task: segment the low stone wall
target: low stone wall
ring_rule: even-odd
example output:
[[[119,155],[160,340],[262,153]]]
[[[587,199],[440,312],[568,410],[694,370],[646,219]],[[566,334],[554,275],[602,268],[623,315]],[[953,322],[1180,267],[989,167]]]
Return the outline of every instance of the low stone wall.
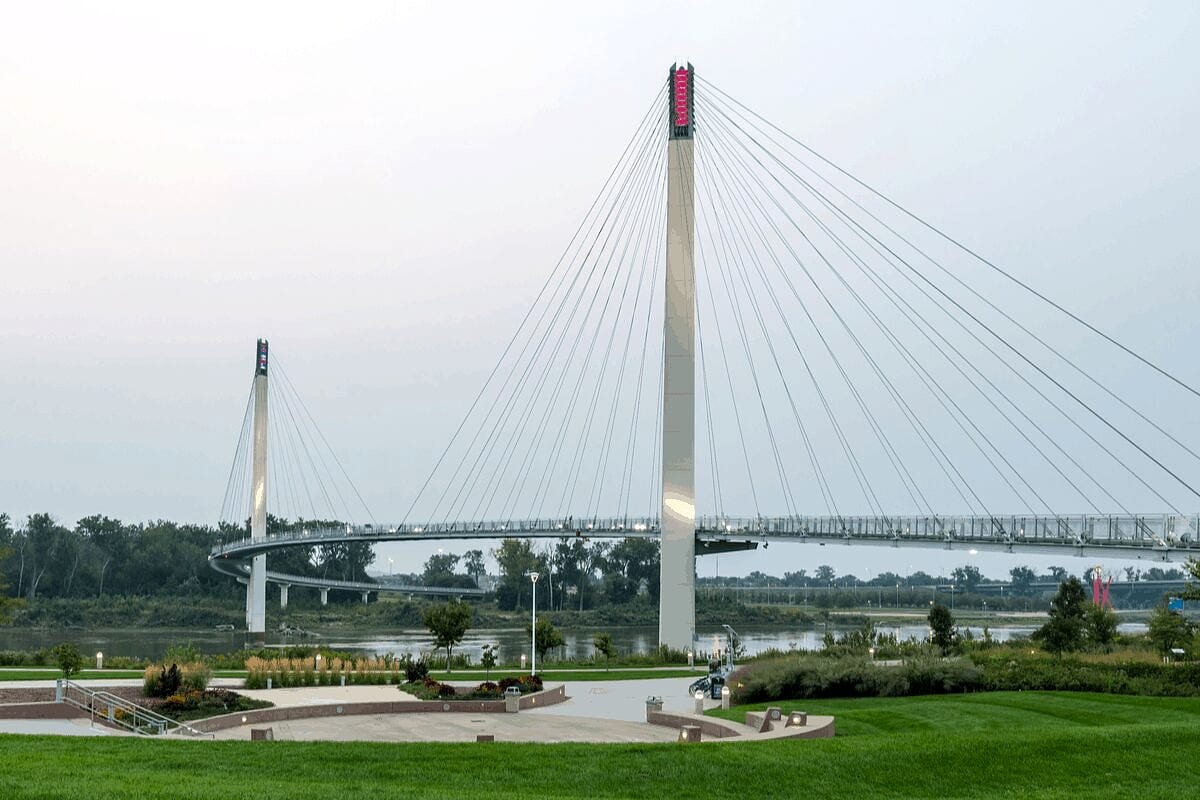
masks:
[[[191,726],[206,733],[239,726],[322,717],[416,713],[505,713],[505,700],[431,700],[367,702],[276,707],[223,715],[190,722]],[[521,695],[520,709],[552,705],[566,700],[565,687],[560,685],[540,692]]]
[[[0,719],[63,719],[84,718],[88,716],[87,712],[69,704],[50,701],[8,704],[0,705]]]
[[[718,718],[661,711],[646,711],[646,721],[650,724],[679,729],[685,725],[692,725],[700,727],[703,738],[728,738],[740,736],[741,732],[726,721]]]

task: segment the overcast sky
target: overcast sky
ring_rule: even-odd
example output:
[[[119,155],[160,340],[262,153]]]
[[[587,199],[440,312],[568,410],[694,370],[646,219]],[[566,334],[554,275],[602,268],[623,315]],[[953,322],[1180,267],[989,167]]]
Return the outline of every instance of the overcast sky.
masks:
[[[0,14],[0,509],[18,519],[45,510],[68,524],[87,514],[213,522],[218,515],[250,377],[255,337],[266,335],[378,520],[400,518],[674,61],[687,61],[724,89],[1191,383],[1200,382],[1196,221],[1200,108],[1200,7],[1193,3],[658,3],[544,4],[66,3],[10,3]],[[862,575],[898,567],[892,551],[778,546],[764,553],[722,557],[721,572],[781,571],[825,563]],[[981,555],[971,559],[990,575],[1016,564],[1064,563],[1078,573],[1082,561]],[[965,555],[905,551],[902,565],[934,570],[968,560]],[[416,570],[434,545],[382,547],[400,571]],[[1164,416],[1194,432],[1195,407],[1164,398]]]

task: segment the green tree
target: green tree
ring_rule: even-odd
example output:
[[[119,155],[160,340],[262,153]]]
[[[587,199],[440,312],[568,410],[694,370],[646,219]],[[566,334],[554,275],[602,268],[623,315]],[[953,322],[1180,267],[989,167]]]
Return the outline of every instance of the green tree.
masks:
[[[480,586],[481,579],[486,575],[486,569],[483,551],[478,549],[468,550],[464,555],[464,567],[467,575],[471,577],[477,588]]]
[[[602,654],[606,659],[606,671],[610,666],[611,660],[618,652],[610,633],[602,633],[595,636],[593,640],[593,645],[598,654]]]
[[[1046,650],[1057,655],[1080,649],[1084,642],[1087,600],[1083,586],[1077,577],[1071,576],[1062,582],[1051,604],[1049,620],[1035,633],[1035,637],[1041,640]]]
[[[451,585],[455,577],[455,568],[461,559],[458,555],[446,553],[437,553],[430,556],[424,565],[422,575],[422,584],[428,586],[442,586]]]
[[[644,586],[651,602],[657,602],[659,594],[660,570],[659,543],[655,540],[639,538],[627,538],[619,541],[606,551],[601,568],[604,572],[605,594],[609,601],[617,603],[629,602],[637,597]]]
[[[80,671],[84,663],[83,657],[76,646],[71,643],[60,643],[51,650],[52,658],[61,671],[64,678],[69,678]]]
[[[537,620],[536,634],[533,638],[535,650],[539,660],[543,660],[547,652],[552,649],[563,645],[565,641],[561,631],[547,619],[543,617]],[[532,630],[528,624],[525,627],[527,634]]]
[[[836,576],[834,569],[828,565],[819,565],[814,574],[814,579],[820,583],[829,586]]]
[[[1108,651],[1116,640],[1118,621],[1116,614],[1110,609],[1095,605],[1089,605],[1085,617],[1085,636],[1089,646],[1095,649]]]
[[[530,540],[504,539],[492,553],[500,568],[500,580],[496,591],[498,607],[503,610],[518,609],[522,607],[521,599],[529,590],[530,581],[527,575],[533,571],[541,571],[541,561],[534,552]]]
[[[8,596],[8,583],[6,575],[7,562],[13,556],[13,549],[11,543],[15,537],[15,531],[11,528],[9,515],[0,513],[0,625],[10,623],[14,609],[19,606],[20,600]]]
[[[491,644],[483,645],[480,661],[485,670],[485,680],[490,676],[490,669],[495,667],[497,660],[495,647]]]
[[[1010,569],[1010,576],[1013,593],[1026,594],[1031,590],[1032,585],[1036,580],[1037,576],[1033,569],[1026,566],[1018,566]]]
[[[1155,649],[1162,655],[1168,655],[1172,649],[1188,649],[1194,633],[1192,626],[1180,613],[1169,610],[1164,602],[1155,607],[1148,624],[1148,636]]]
[[[1200,600],[1200,561],[1195,558],[1189,558],[1184,567],[1190,579],[1189,583],[1183,594],[1184,599],[1195,600]]]
[[[935,604],[930,609],[928,616],[928,621],[931,631],[931,642],[944,654],[948,654],[957,640],[953,615],[949,608],[940,604]]]
[[[466,602],[456,600],[452,600],[444,605],[431,607],[424,612],[423,621],[434,637],[434,646],[439,649],[445,648],[447,655],[447,672],[451,669],[452,647],[461,642],[473,619],[473,610]]]
[[[978,585],[982,580],[982,573],[976,566],[967,564],[963,566],[957,567],[952,571],[951,575],[953,582],[959,586],[964,587],[967,592],[973,592]]]

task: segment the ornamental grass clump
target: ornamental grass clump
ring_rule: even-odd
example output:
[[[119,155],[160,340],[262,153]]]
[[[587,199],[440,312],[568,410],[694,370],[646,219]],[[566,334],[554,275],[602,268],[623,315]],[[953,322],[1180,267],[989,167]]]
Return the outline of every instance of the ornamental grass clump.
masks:
[[[247,678],[245,688],[256,689],[266,688],[267,678],[271,679],[272,687],[284,688],[308,686],[325,686],[340,685],[343,681],[349,685],[367,685],[397,682],[399,666],[395,661],[376,657],[352,657],[308,658],[268,659],[252,656],[246,659]]]
[[[205,692],[213,674],[210,665],[197,661],[181,664],[152,664],[143,671],[143,696],[165,698],[183,691]]]

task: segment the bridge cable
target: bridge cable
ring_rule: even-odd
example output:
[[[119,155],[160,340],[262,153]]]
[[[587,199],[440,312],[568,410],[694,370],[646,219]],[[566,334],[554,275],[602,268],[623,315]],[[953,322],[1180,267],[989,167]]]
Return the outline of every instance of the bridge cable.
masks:
[[[238,439],[223,498],[219,521],[227,520],[236,506],[236,493],[244,481],[237,480],[238,467],[242,462],[242,455],[248,435],[253,404],[254,390],[254,385],[252,380],[248,395]],[[231,504],[231,494],[235,497]]]
[[[1076,394],[1066,387],[960,303],[931,281],[902,257],[855,221],[856,226],[924,282],[1021,359],[1116,434],[1194,495],[1200,498],[1200,493],[1182,478]],[[1182,513],[1156,489],[1147,483],[1122,460],[1106,448],[1102,448],[1161,501],[1173,509],[1177,515]]]
[[[976,499],[982,504],[982,500],[972,491],[953,461],[915,413],[911,407],[886,376],[873,358],[853,333],[847,329],[848,334],[877,375],[899,409],[905,416],[917,435],[952,485],[968,505],[970,504],[963,495],[954,479],[946,468],[947,463],[958,478],[968,489]],[[846,282],[844,278],[835,270],[831,269],[844,287],[855,299],[884,335],[897,349],[900,355],[913,370],[916,375],[947,412],[957,423],[967,437],[979,448],[978,444],[973,434],[965,428],[952,411],[942,399],[943,394],[954,407],[989,444],[999,453],[998,449],[986,437],[954,401],[924,369],[895,335],[878,317],[874,312]],[[987,454],[981,450],[981,454],[996,468],[1000,477],[1006,481],[1017,496],[1020,497],[1020,493],[1007,480],[1003,472],[998,469]],[[807,208],[801,205],[805,211],[816,224],[822,227],[829,236],[833,233],[816,218],[815,218]],[[818,256],[827,261],[821,252],[812,241],[806,239]],[[743,192],[747,197],[751,197],[750,190],[743,185]],[[775,230],[785,244],[790,249],[777,226]],[[844,252],[853,259],[855,255],[843,247]],[[761,189],[766,192],[766,187],[756,178]],[[776,266],[782,270],[782,265],[776,261]],[[932,452],[936,447],[937,453]],[[928,512],[932,514],[931,507]],[[795,220],[790,220],[795,225]],[[793,256],[798,258],[793,251]],[[812,275],[808,276],[812,281]],[[786,273],[780,273],[785,275],[786,281]]]
[[[790,140],[821,161],[946,241],[998,273],[1124,352],[1200,399],[1200,391],[1102,331],[1007,271],[987,259],[969,247],[903,206],[772,123],[710,82],[697,76],[706,85],[748,113]]]
[[[1128,513],[1127,509],[1052,437],[983,372],[900,294],[886,283],[864,259],[847,246],[843,240],[801,203],[807,215],[836,243],[839,248],[904,317],[947,361],[1014,430],[1098,513],[1102,513],[1095,503],[1015,421],[995,403],[990,394],[978,385],[930,334],[930,330],[994,391],[1000,396],[1065,457],[1115,503]],[[909,360],[927,376],[926,385],[932,392],[944,392],[921,365],[906,351],[901,355]],[[807,189],[829,210],[836,215],[845,214],[826,198],[812,187],[805,184]],[[1011,369],[1010,365],[988,345],[967,329],[972,336],[995,357]],[[849,229],[887,262],[887,257],[848,224]],[[923,288],[914,284],[927,298],[936,303]],[[1024,379],[1023,375],[1013,370],[1018,377]],[[874,312],[867,309],[867,313],[874,316]],[[895,340],[894,334],[890,334],[889,339]],[[913,316],[921,321],[919,326]],[[911,284],[911,278],[904,276]]]
[[[817,256],[838,279],[842,286],[879,327],[881,331],[901,352],[902,357],[909,356],[905,360],[911,366],[917,363],[890,330],[877,316],[848,283],[823,252],[794,219],[789,216],[777,199],[766,187],[756,175],[755,180],[761,190],[769,196],[783,215],[793,226]],[[820,287],[811,273],[787,243],[786,239],[782,239],[782,235],[776,228],[776,231],[801,268],[830,308],[847,334],[876,373],[898,405],[909,420],[910,424],[919,425],[921,429],[932,438],[932,435],[916,417],[907,403],[894,387],[873,358],[845,321],[843,316],[832,304],[828,296]],[[1048,507],[1045,501],[1039,494],[1028,482],[1020,472],[1013,467],[1007,458],[960,407],[953,399],[946,395],[950,402],[959,412],[971,427],[992,449],[1026,487],[1044,506]],[[1020,492],[1007,477],[1004,471],[1000,469],[986,452],[980,449],[981,454],[987,459],[1001,478],[1009,487],[1023,504],[1029,506],[1028,501],[1024,499]],[[772,177],[806,213],[807,209],[772,173]],[[760,167],[765,169],[765,165],[747,150],[748,154]],[[934,381],[934,386],[927,386],[934,395],[941,401]],[[964,427],[963,432],[979,447],[978,443]],[[919,378],[924,381],[924,377],[914,365],[914,370]],[[947,412],[957,421],[957,417],[942,403]],[[936,439],[932,439],[939,451],[944,453],[940,445],[936,445]],[[976,493],[972,492],[978,501],[983,504]],[[920,430],[917,434],[920,438]]]
[[[876,513],[884,516],[883,505],[870,481],[849,444],[849,440],[833,412],[832,408],[812,371],[794,334],[781,307],[777,306],[777,310],[789,332],[805,367],[816,390],[833,428],[837,435],[854,473],[868,502]],[[855,396],[857,392],[828,341],[798,294],[795,295],[800,302],[801,307],[819,339],[821,340],[827,353],[831,358],[852,395]],[[882,432],[875,421],[874,416],[866,406],[861,396],[857,396],[856,401],[877,438],[882,437]],[[903,483],[904,479],[899,466],[888,450],[883,437],[880,441],[886,455],[892,460],[893,466],[897,468],[898,475]],[[715,175],[720,178],[722,174],[714,161],[714,169],[718,169]],[[748,219],[752,216],[744,206],[744,214]],[[759,227],[761,240],[766,244],[766,240]],[[713,150],[714,153],[723,158],[719,150]],[[798,257],[793,251],[792,256],[799,261]],[[773,251],[768,248],[768,252],[774,257]],[[772,293],[769,282],[765,284]],[[727,184],[729,178],[723,178]],[[820,287],[814,283],[819,292]],[[918,502],[914,496],[914,503]]]
[[[630,202],[621,206],[621,212],[605,234],[590,271],[588,279],[565,319],[564,326],[557,336],[548,362],[551,367],[558,361],[560,350],[569,361],[562,370],[557,371],[557,379],[536,427],[537,433],[526,450],[512,496],[513,501],[519,500],[528,479],[533,473],[542,441],[553,426],[550,422],[562,412],[563,420],[552,440],[555,444],[550,448],[542,480],[535,486],[530,515],[538,508],[539,498],[549,493],[553,458],[558,457],[571,412],[560,409],[557,402],[571,372],[571,365],[579,361],[570,357],[576,352],[592,317],[598,295],[593,293],[575,337],[565,352],[561,350],[570,329],[566,326],[576,315],[592,276],[597,278],[597,291],[603,283],[613,266],[615,251],[611,249],[617,247],[632,220],[632,210],[642,204],[641,200],[651,185],[650,159],[646,157],[653,147],[643,148],[639,162],[630,175],[634,179],[629,192]],[[522,413],[520,428],[514,433],[512,441],[517,442],[536,412],[536,402],[529,402]],[[543,370],[530,397],[538,396],[550,375],[550,370]],[[579,377],[575,380],[576,392],[580,391],[587,372],[587,358],[580,362]],[[612,290],[620,270],[614,271],[605,303],[610,303]],[[602,321],[602,315],[594,321],[599,332]],[[600,273],[595,272],[603,258],[604,265]],[[654,140],[648,139],[647,146]],[[620,234],[613,238],[619,229]]]
[[[767,409],[745,326],[742,320],[743,311],[736,287],[731,281],[728,275],[728,269],[720,269],[720,261],[716,261],[726,292],[726,297],[734,311],[733,317],[751,375],[752,381],[759,404],[773,457],[776,463],[784,503],[789,515],[794,515],[796,506],[781,458],[774,432]],[[703,229],[708,236],[713,251],[717,251],[715,239],[705,217]],[[731,265],[728,248],[722,231],[722,249],[725,255],[725,262],[727,267]],[[703,259],[706,279],[711,291],[710,271],[707,259]],[[697,237],[698,248],[703,252],[703,237]],[[765,328],[763,328],[764,337],[768,337]]]
[[[648,145],[651,126],[646,125],[655,109],[652,108],[651,113],[645,117],[639,131],[626,149],[613,172],[607,185],[589,212],[589,216],[602,199],[609,209],[601,215],[593,216],[590,226],[586,217],[579,230],[596,230],[595,234],[587,248],[579,268],[572,272],[570,265],[583,253],[584,246],[582,242],[574,255],[568,263],[561,259],[555,270],[564,263],[568,265],[559,277],[558,285],[553,289],[547,299],[549,304],[559,292],[559,288],[565,287],[548,325],[539,338],[536,334],[552,305],[544,305],[520,352],[510,367],[497,393],[471,441],[468,445],[441,497],[436,505],[432,516],[436,516],[447,491],[456,483],[463,464],[487,426],[493,411],[507,392],[508,398],[502,408],[498,419],[506,419],[511,413],[511,407],[524,389],[529,373],[558,320],[567,299],[573,291],[584,266],[590,258],[601,236],[606,236],[605,231],[611,232],[609,225],[614,213],[620,206],[618,200],[628,190],[631,180],[640,164],[641,156],[633,160],[626,161],[625,156],[638,151],[629,149],[640,139],[647,139],[641,147],[643,152]],[[521,364],[525,365],[517,384],[508,393],[508,387]],[[612,183],[612,179],[617,173],[623,163],[625,167],[625,174],[619,183]],[[526,315],[526,320],[530,317],[544,294],[544,290]],[[525,356],[530,346],[536,341],[537,345],[529,360],[525,362]],[[566,278],[573,275],[570,284],[566,284]],[[578,241],[578,230],[572,242]],[[590,275],[584,285],[590,281]],[[594,227],[599,221],[599,228]]]
[[[597,205],[605,195],[630,149],[638,139],[644,122],[652,117],[656,109],[661,109],[661,98],[665,96],[665,88],[660,88],[656,93],[649,110],[627,143],[616,163],[593,200],[591,205],[573,234],[562,254],[503,350],[499,358],[470,405],[466,413],[411,502],[400,524],[405,526],[413,510],[471,418],[474,411],[514,345],[521,337],[521,333],[547,290],[552,284],[560,266],[567,257],[579,235],[585,228]]]
[[[822,489],[824,495],[827,491],[826,505],[831,506],[833,493],[828,488],[828,484],[811,447],[807,433],[799,414],[791,389],[786,380],[771,337],[768,331],[752,289],[745,267],[744,258],[739,258],[737,262],[741,278],[751,300],[751,307],[753,308],[761,330],[789,401],[793,416],[805,444],[818,482]],[[735,199],[728,190],[728,183],[716,168],[716,162],[706,159],[712,166],[712,180],[722,179],[725,187],[721,190],[713,189],[710,193],[719,200],[721,209],[724,215],[725,227],[729,228],[732,234],[738,236],[758,267],[760,276],[764,279],[764,285],[775,300],[777,310],[784,325],[789,327],[786,316],[778,305],[778,302],[757,260],[753,258],[754,249],[746,233],[746,223],[738,219],[738,225],[734,226],[731,222],[735,219],[731,214],[726,202],[727,197]],[[824,394],[812,374],[802,350],[797,343],[797,350],[828,413],[832,425],[840,434],[841,428],[832,413],[832,409],[825,401]],[[865,482],[865,471],[861,471],[857,461],[849,447],[848,440],[839,439],[844,448],[844,452],[848,457],[848,462],[852,464],[852,469],[859,468]],[[725,237],[723,227],[717,227],[721,234],[722,245],[725,249],[727,254],[734,252],[734,248],[730,247]],[[868,493],[868,488],[865,483],[859,483],[866,497]],[[746,219],[751,218],[745,205],[741,204]],[[759,237],[765,244],[765,240],[759,227]],[[840,514],[836,514],[841,524],[845,524]],[[713,139],[714,144],[718,144],[717,140]]]

